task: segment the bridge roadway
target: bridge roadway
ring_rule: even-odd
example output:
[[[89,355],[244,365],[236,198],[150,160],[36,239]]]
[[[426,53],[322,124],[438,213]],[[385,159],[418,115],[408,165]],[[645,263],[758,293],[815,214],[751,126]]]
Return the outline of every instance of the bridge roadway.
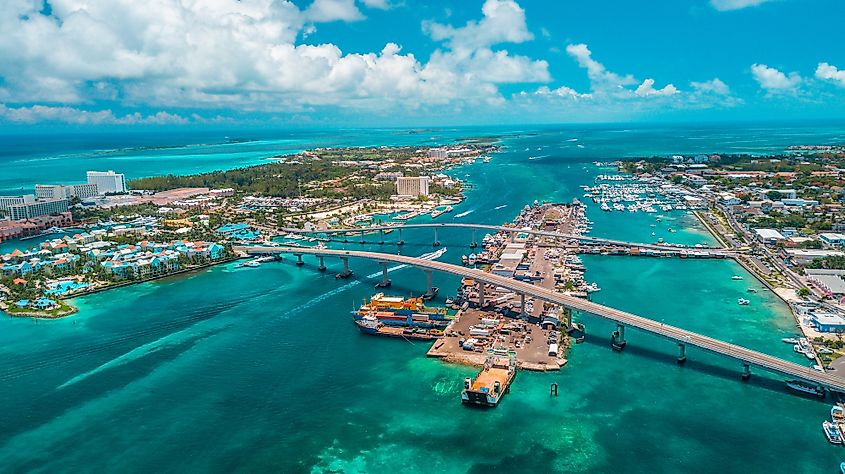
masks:
[[[815,370],[810,367],[797,364],[726,342],[705,336],[630,313],[505,277],[466,267],[435,261],[406,256],[373,252],[291,247],[241,246],[234,250],[251,254],[307,254],[326,257],[330,256],[360,258],[403,264],[423,269],[430,269],[468,278],[528,295],[537,299],[609,320],[625,326],[637,328],[646,332],[667,338],[680,344],[692,346],[733,358],[741,362],[795,378],[809,381],[839,392],[845,392],[845,380]]]
[[[280,228],[280,232],[311,235],[324,234],[338,234],[421,228],[461,228],[509,232],[510,233],[526,233],[539,236],[576,240],[583,242],[614,245],[667,251],[684,249],[689,250],[700,250],[727,255],[732,254],[721,249],[709,247],[678,247],[672,246],[630,242],[597,237],[583,236],[561,233],[560,232],[518,228],[514,227],[481,224],[461,223],[423,223],[419,224],[406,224],[390,226],[374,226],[363,228],[348,228],[310,231],[296,228]]]

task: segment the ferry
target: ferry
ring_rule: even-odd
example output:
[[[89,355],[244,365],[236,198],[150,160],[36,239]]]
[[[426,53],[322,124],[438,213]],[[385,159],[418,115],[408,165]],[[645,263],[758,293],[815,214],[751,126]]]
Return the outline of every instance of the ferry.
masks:
[[[825,394],[824,390],[820,387],[803,381],[797,380],[791,380],[786,382],[787,387],[797,392],[801,393],[815,396],[820,398],[824,398]]]
[[[365,334],[407,339],[408,340],[427,341],[432,341],[442,336],[442,332],[428,329],[406,328],[387,326],[374,317],[366,317],[362,319],[354,322],[361,332]]]
[[[824,421],[822,425],[824,433],[828,440],[832,444],[842,444],[842,437],[837,429],[835,424],[829,421]]]
[[[462,403],[493,407],[497,406],[504,394],[508,392],[516,373],[516,360],[514,356],[505,357],[494,355],[490,355],[485,362],[484,368],[476,375],[475,379],[467,377],[464,382],[464,388],[461,394]]]

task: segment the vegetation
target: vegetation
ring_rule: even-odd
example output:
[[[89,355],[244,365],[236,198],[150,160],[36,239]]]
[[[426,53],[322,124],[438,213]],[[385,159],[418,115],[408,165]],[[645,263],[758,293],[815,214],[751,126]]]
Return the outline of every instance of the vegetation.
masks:
[[[811,261],[807,266],[808,268],[817,269],[830,269],[845,270],[845,256],[838,256],[835,255],[822,258],[816,258]]]

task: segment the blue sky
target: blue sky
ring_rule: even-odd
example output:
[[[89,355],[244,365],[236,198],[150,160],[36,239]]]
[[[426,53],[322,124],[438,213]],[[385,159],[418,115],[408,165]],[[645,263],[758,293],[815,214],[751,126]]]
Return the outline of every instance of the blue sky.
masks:
[[[109,0],[5,0],[0,19],[0,127],[85,126],[380,126],[528,123],[746,121],[845,118],[845,31],[836,24],[845,17],[845,2],[837,0],[465,0],[459,2],[395,0],[150,0],[144,2]]]

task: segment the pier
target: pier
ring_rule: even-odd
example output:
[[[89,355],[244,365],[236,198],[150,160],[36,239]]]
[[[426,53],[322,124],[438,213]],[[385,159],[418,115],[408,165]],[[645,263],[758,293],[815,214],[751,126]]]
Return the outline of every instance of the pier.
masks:
[[[753,366],[791,377],[808,381],[838,392],[845,392],[845,380],[816,370],[733,344],[669,325],[644,317],[505,277],[478,270],[432,260],[428,260],[412,257],[374,252],[323,249],[294,247],[239,246],[234,251],[255,255],[300,253],[326,257],[333,256],[347,260],[352,257],[403,264],[419,268],[440,271],[521,293],[539,300],[596,316],[626,327],[634,328],[683,344],[726,356],[741,362],[743,380],[751,376],[750,367]]]

